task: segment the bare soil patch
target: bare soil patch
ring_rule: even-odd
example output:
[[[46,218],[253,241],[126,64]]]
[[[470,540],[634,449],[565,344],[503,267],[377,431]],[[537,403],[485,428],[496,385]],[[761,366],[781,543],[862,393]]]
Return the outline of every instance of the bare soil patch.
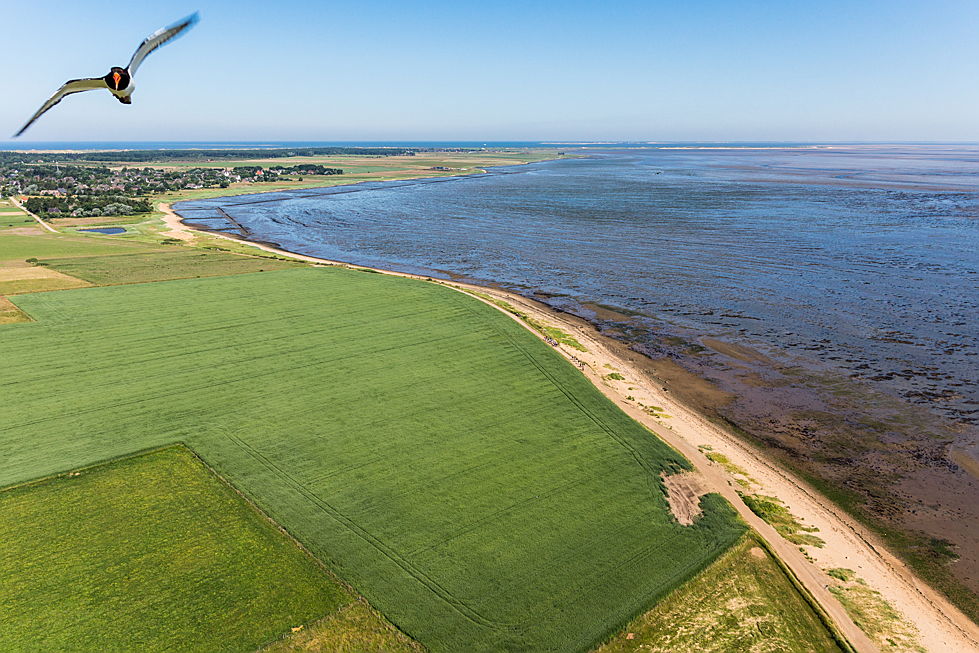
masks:
[[[662,479],[667,492],[667,498],[671,511],[681,525],[692,525],[701,512],[700,497],[708,491],[700,476],[695,472],[687,472],[669,475],[664,475]]]

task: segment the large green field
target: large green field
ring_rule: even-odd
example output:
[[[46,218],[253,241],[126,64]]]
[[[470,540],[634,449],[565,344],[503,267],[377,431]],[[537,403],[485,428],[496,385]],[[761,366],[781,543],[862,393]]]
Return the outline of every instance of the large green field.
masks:
[[[37,321],[0,326],[0,485],[9,485],[159,445],[183,441],[405,631],[434,651],[588,650],[711,562],[745,531],[732,509],[716,495],[703,498],[704,515],[691,527],[680,526],[669,514],[659,475],[688,465],[681,457],[616,408],[570,364],[506,316],[476,300],[435,284],[341,269],[307,269],[29,294],[11,298]]]
[[[197,651],[204,653],[247,651],[280,638],[283,633],[354,603],[353,597],[306,554],[210,472],[184,447],[170,448],[0,491],[0,647],[4,651]]]

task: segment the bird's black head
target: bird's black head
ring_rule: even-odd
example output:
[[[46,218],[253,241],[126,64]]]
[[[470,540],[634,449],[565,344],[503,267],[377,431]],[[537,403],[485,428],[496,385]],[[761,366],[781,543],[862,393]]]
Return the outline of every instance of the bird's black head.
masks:
[[[109,73],[103,78],[110,89],[115,90],[120,90],[126,88],[130,82],[130,75],[125,69],[118,67],[112,67]]]

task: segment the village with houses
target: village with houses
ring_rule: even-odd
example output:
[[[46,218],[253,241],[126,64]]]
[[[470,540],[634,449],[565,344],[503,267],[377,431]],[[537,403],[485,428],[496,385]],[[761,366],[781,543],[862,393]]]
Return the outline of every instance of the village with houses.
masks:
[[[0,197],[21,197],[26,208],[43,219],[50,217],[89,217],[126,215],[151,212],[151,204],[146,198],[151,195],[175,191],[214,188],[226,188],[233,183],[251,183],[265,181],[302,181],[307,176],[341,175],[344,170],[315,164],[299,164],[290,166],[186,167],[110,167],[102,165],[63,164],[59,162],[18,162],[0,162]]]

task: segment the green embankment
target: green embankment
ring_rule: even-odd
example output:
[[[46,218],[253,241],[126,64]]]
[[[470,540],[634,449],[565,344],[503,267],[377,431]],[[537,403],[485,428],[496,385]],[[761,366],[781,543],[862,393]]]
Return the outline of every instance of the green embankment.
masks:
[[[672,593],[650,611],[636,619],[595,653],[622,653],[634,651],[653,653],[671,653],[681,651],[697,651],[703,653],[728,653],[736,651],[750,651],[760,653],[840,653],[841,649],[811,606],[799,593],[780,567],[753,534],[749,534],[697,577]]]
[[[349,591],[330,577],[325,570],[182,447],[172,447],[0,491],[0,646],[5,651],[198,651],[202,653],[248,651],[276,639],[296,625],[307,623],[355,602]]]
[[[694,526],[682,527],[670,515],[658,476],[689,464],[618,409],[557,353],[493,308],[440,285],[348,270],[306,268],[267,273],[19,295],[12,300],[37,321],[1,327],[0,484],[9,485],[157,445],[185,442],[399,626],[434,651],[587,650],[705,567],[745,531],[732,509],[715,494],[703,498],[704,514]]]

